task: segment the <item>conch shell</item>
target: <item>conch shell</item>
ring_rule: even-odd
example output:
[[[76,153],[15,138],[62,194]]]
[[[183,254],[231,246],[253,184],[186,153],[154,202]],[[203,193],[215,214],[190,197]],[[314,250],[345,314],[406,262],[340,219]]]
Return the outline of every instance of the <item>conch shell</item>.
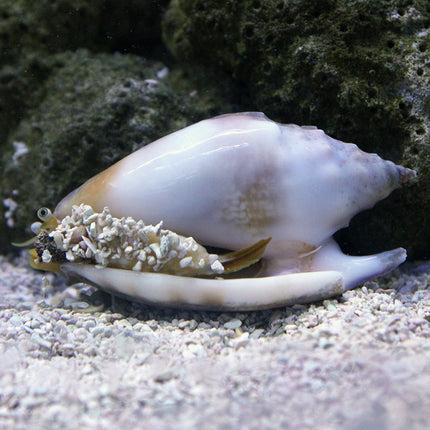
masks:
[[[224,309],[256,309],[317,300],[341,293],[396,267],[406,259],[406,251],[401,248],[367,257],[352,257],[343,254],[332,238],[333,233],[347,225],[354,215],[386,197],[395,189],[416,176],[416,172],[362,151],[356,145],[333,139],[317,128],[275,123],[260,113],[237,113],[208,119],[171,134],[135,152],[94,177],[60,201],[53,214],[60,221],[71,215],[73,206],[88,205],[97,213],[102,213],[106,206],[114,218],[129,217],[156,225],[162,219],[167,228],[181,235],[193,237],[199,244],[231,250],[246,248],[262,239],[272,238],[266,246],[261,277],[232,279],[206,279],[185,277],[176,269],[166,274],[136,271],[124,266],[98,268],[93,264],[68,262],[61,265],[61,270],[76,275],[107,290],[152,303],[195,308]]]

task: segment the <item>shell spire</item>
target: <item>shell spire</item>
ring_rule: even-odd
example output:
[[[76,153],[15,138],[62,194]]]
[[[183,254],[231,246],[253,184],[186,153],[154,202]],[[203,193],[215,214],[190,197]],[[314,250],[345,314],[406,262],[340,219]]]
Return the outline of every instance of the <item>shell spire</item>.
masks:
[[[400,185],[406,184],[416,178],[417,174],[418,173],[414,170],[407,168],[404,167],[400,165],[396,165],[397,168],[399,173],[400,179]]]

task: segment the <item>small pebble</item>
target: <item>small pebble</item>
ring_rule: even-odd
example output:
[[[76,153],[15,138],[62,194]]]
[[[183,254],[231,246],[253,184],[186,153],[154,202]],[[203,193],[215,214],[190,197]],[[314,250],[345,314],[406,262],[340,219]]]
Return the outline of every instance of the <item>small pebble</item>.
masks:
[[[256,329],[249,335],[250,339],[257,339],[264,333],[264,329]]]
[[[246,332],[244,333],[243,333],[239,336],[235,338],[230,341],[230,345],[236,349],[238,349],[242,347],[245,347],[249,342],[249,334],[250,333]]]
[[[40,337],[37,333],[33,333],[31,336],[31,341],[35,343],[37,345],[43,348],[50,350],[52,345],[51,342],[48,341]]]
[[[170,369],[161,372],[158,374],[154,376],[154,381],[158,383],[163,383],[167,382],[172,379],[175,378],[176,375],[174,371]]]
[[[241,327],[242,323],[243,322],[239,319],[231,319],[231,320],[225,323],[224,324],[224,328],[229,329],[235,330],[236,329],[240,327]]]
[[[14,315],[11,317],[9,321],[16,327],[18,327],[22,325],[22,321],[20,317],[18,315]]]

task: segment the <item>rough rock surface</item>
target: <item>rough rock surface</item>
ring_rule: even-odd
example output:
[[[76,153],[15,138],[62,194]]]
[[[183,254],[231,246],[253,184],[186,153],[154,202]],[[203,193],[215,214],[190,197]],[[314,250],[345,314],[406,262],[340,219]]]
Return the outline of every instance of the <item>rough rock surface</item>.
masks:
[[[227,75],[206,73],[196,65],[191,73],[166,67],[164,62],[169,60],[167,52],[161,41],[161,15],[168,1],[122,1],[98,0],[91,3],[71,0],[31,2],[27,0],[6,0],[0,3],[0,149],[0,251],[11,250],[9,243],[29,236],[28,226],[34,219],[35,211],[42,205],[53,206],[69,191],[126,154],[151,141],[201,119],[236,110],[241,98]]]
[[[268,1],[246,0],[221,3],[209,0],[173,0],[164,18],[164,38],[168,47],[181,62],[204,64],[213,69],[228,71],[245,84],[255,105],[273,119],[285,122],[316,125],[338,139],[355,142],[364,150],[378,153],[384,157],[418,170],[419,183],[398,193],[372,211],[357,218],[348,231],[342,234],[342,240],[353,251],[366,253],[406,244],[414,257],[428,258],[430,254],[427,244],[430,233],[430,124],[428,110],[430,98],[430,72],[428,66],[430,10],[428,3],[417,0],[347,0],[272,0]]]
[[[44,93],[37,105],[26,111],[26,115],[9,134],[0,159],[1,170],[0,179],[2,184],[0,195],[3,203],[0,207],[0,246],[7,247],[9,243],[30,236],[29,226],[35,219],[35,211],[42,206],[54,207],[62,197],[89,178],[140,147],[188,124],[210,116],[219,109],[229,110],[231,105],[211,97],[213,92],[202,95],[195,91],[187,91],[187,79],[180,76],[174,76],[175,82],[182,81],[183,91],[175,91],[167,81],[169,70],[161,63],[150,61],[131,55],[92,54],[82,49],[74,53],[69,52],[48,57],[49,75],[44,83]]]
[[[108,0],[96,0],[89,2],[78,0],[61,0],[57,1],[43,0],[36,2],[29,0],[3,0],[0,4],[0,139],[5,138],[10,130],[19,123],[28,108],[35,106],[43,94],[45,80],[50,72],[49,55],[82,48],[97,52],[109,52],[134,53],[148,55],[161,49],[161,40],[160,21],[163,8],[167,5],[167,0],[156,1],[144,0],[137,2],[133,0],[112,1]]]
[[[29,0],[3,0],[0,5],[0,42],[2,48],[0,52],[0,64],[9,63],[21,58],[25,58],[30,52],[39,55],[56,53],[83,47],[93,50],[109,51],[122,50],[125,46],[129,46],[128,52],[148,53],[152,51],[154,47],[160,40],[160,21],[163,8],[168,4],[168,0],[141,0],[137,2],[132,0],[113,1],[109,0],[94,0],[90,2],[83,0],[59,0],[55,1],[43,0],[36,2]]]
[[[110,307],[110,299],[83,286],[67,287],[50,275],[44,281],[42,274],[0,257],[0,428],[87,428],[138,427],[190,429],[203,426],[210,429],[264,428],[391,429],[424,429],[428,423],[430,402],[430,281],[428,264],[417,264],[379,281],[387,290],[379,290],[375,282],[337,298],[306,306],[296,306],[261,312],[221,313],[197,312],[151,308],[116,299],[114,311]]]

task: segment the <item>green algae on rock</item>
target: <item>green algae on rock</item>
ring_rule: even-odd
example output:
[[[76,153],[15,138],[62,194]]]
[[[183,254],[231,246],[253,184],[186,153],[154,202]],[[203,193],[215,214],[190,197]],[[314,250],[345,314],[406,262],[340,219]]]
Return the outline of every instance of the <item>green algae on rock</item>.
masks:
[[[161,39],[161,12],[167,4],[167,0],[154,1],[144,0],[137,2],[133,0],[123,0],[115,2],[108,0],[96,0],[89,2],[82,0],[65,0],[57,1],[43,0],[36,2],[29,0],[1,0],[0,5],[0,145],[6,140],[8,135],[25,115],[26,110],[36,107],[44,93],[44,83],[54,66],[55,54],[85,48],[95,52],[110,52],[133,53],[148,56],[161,56],[160,52],[165,52]]]
[[[316,125],[339,139],[357,142],[364,150],[374,152],[416,169],[419,175],[419,183],[396,194],[389,203],[383,202],[371,216],[364,214],[352,223],[357,226],[344,235],[342,241],[356,251],[365,253],[401,243],[408,244],[414,257],[430,257],[427,243],[430,236],[430,149],[428,107],[430,100],[430,75],[428,64],[430,6],[417,0],[376,1],[368,0],[325,0],[316,2],[311,0],[248,0],[220,3],[215,1],[187,0],[173,0],[164,18],[164,41],[180,62],[203,63],[212,69],[228,71],[246,85],[257,108],[279,121]],[[404,225],[404,229],[392,229],[393,224]]]
[[[37,208],[46,204],[53,205],[58,199],[83,181],[139,147],[167,133],[185,126],[192,120],[198,120],[210,115],[213,107],[208,98],[201,98],[193,94],[174,91],[166,81],[167,68],[163,64],[150,61],[131,55],[90,54],[87,50],[79,50],[74,53],[68,52],[50,57],[51,68],[38,103],[27,111],[17,127],[9,134],[1,160],[1,200],[18,203],[12,210],[3,204],[0,208],[0,240],[2,248],[28,234],[24,232]],[[231,109],[230,105],[213,100],[217,107],[223,106],[227,111]],[[17,143],[25,145],[26,153],[17,153]],[[185,79],[177,76],[176,82]]]
[[[138,1],[130,0],[113,1],[109,0],[94,0],[90,2],[83,0],[63,0],[59,1],[43,0],[35,2],[31,0],[3,0],[0,4],[0,42],[2,46],[0,53],[0,63],[9,63],[33,53],[39,56],[83,48],[87,48],[96,51],[109,51],[120,50],[128,45],[127,52],[142,53],[147,53],[159,47],[161,33],[160,24],[161,14],[168,1],[164,0],[142,0]]]

